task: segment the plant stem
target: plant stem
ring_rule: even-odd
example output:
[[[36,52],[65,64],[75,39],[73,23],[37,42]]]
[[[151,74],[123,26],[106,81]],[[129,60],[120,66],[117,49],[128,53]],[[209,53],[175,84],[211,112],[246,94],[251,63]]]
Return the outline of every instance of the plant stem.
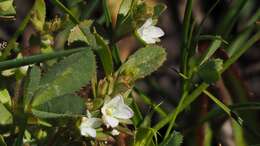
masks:
[[[52,53],[36,55],[23,58],[19,59],[14,59],[1,62],[0,63],[0,71],[8,69],[32,64],[37,63],[48,60],[61,57],[67,56],[72,54],[75,53],[85,50],[87,48],[80,48],[76,49],[73,49],[65,51],[63,51]]]
[[[165,110],[158,106],[157,105],[156,103],[155,103],[148,97],[143,93],[138,88],[134,87],[134,91],[138,93],[139,97],[143,100],[143,102],[151,106],[151,108],[152,106],[154,110],[160,114],[160,116],[164,117],[163,118],[167,117],[167,112],[166,114]]]
[[[237,60],[238,60],[238,58],[246,52],[248,48],[249,48],[256,42],[260,40],[260,30],[258,30],[258,31],[252,38],[251,36],[251,40],[250,38],[243,47],[242,46],[240,50],[239,50],[224,63],[222,72],[223,72],[231,65]]]
[[[201,83],[191,94],[182,97],[181,100],[176,109],[171,115],[166,118],[162,120],[153,127],[156,130],[158,130],[165,126],[166,124],[170,122],[170,124],[167,130],[169,134],[174,124],[178,114],[191,104],[204,90],[206,90],[209,85],[210,84],[205,83]],[[242,46],[240,51],[229,58],[224,64],[223,70],[220,72],[222,73],[226,70],[234,63],[235,63],[240,56],[255,43],[260,39],[260,31],[259,31],[243,46]]]
[[[186,4],[185,14],[184,18],[184,22],[183,25],[184,25],[182,41],[181,54],[181,63],[180,70],[186,77],[188,74],[188,66],[189,58],[188,60],[189,54],[189,43],[190,45],[189,35],[192,35],[192,28],[190,29],[191,20],[192,8],[193,4],[193,0],[188,0]],[[189,91],[188,86],[189,88],[189,81],[185,79],[182,79],[181,84],[181,95],[182,97],[175,111],[174,110],[172,114],[170,117],[170,123],[168,127],[165,135],[164,140],[168,137],[172,129],[178,114],[181,106],[185,99]]]

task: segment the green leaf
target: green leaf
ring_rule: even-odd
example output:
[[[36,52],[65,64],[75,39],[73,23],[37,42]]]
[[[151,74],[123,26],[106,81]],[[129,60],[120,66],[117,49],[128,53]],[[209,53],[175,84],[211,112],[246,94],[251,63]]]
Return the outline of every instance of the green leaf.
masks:
[[[163,63],[166,59],[166,53],[164,49],[162,47],[154,45],[150,45],[140,49],[130,56],[128,60],[124,63],[120,69],[121,74],[131,77],[133,81],[134,80],[138,79],[143,78],[148,75],[157,70]]]
[[[103,9],[105,14],[106,22],[106,26],[110,26],[112,24],[112,20],[110,12],[108,5],[107,0],[102,0]]]
[[[139,128],[136,130],[135,139],[134,146],[153,146],[155,145],[153,141],[153,137],[156,135],[155,131],[151,128]]]
[[[0,146],[7,146],[7,144],[6,144],[4,139],[2,135],[0,135]]]
[[[11,107],[11,101],[12,103],[11,98],[7,89],[3,89],[5,90],[0,90],[0,103],[4,104],[5,105],[9,105],[7,106]]]
[[[0,16],[13,15],[16,13],[14,8],[13,5],[13,0],[1,0],[0,3]]]
[[[46,8],[45,1],[43,0],[36,0],[36,1],[32,9],[31,14],[31,21],[34,26],[36,30],[41,31],[43,30],[43,27],[45,22],[46,12]]]
[[[97,52],[101,60],[104,70],[106,74],[106,75],[110,75],[112,74],[114,69],[113,68],[113,61],[111,52],[109,47],[105,41],[99,34],[95,32],[94,35],[95,35],[96,41],[99,46],[95,49]]]
[[[96,70],[96,68],[95,57],[93,53],[90,49],[86,49],[86,50],[79,53],[74,54],[66,58],[52,67],[42,78],[40,82],[40,87],[37,91],[34,97],[33,104],[32,102],[33,107],[35,107],[48,101],[55,97],[63,95],[72,93],[78,90],[83,86],[88,84],[94,74]]]
[[[162,142],[159,146],[180,146],[182,144],[183,140],[183,136],[178,132],[174,131],[167,139]]]
[[[98,33],[94,32],[94,34],[91,33],[90,28],[92,25],[93,21],[89,20],[86,20],[77,25],[72,29],[68,39],[68,44],[78,41],[84,42],[92,47],[98,54],[100,58],[105,71],[106,75],[110,75],[113,71],[113,62],[111,52],[109,48],[109,47],[105,41]]]
[[[2,0],[0,3],[0,11],[6,11],[12,7],[13,6],[12,3],[13,5],[13,0]]]
[[[0,125],[3,125],[12,124],[13,120],[12,114],[10,113],[2,103],[0,103]]]
[[[39,85],[41,77],[41,71],[39,67],[35,66],[34,67],[29,69],[29,73],[25,83],[24,93],[24,97],[23,101],[25,108],[29,105],[32,99],[35,92],[39,87]]]
[[[220,73],[221,69],[222,70],[223,65],[223,61],[220,59],[213,59],[215,60],[210,60],[205,63],[202,65],[200,67],[198,71],[198,76],[205,82],[209,84],[216,82],[218,80],[219,80],[221,74]]]
[[[167,8],[167,6],[165,4],[161,3],[157,4],[154,8],[154,12],[153,16],[154,18],[158,18]]]
[[[32,113],[36,116],[42,118],[49,118],[68,117],[75,117],[83,115],[85,108],[84,100],[81,97],[73,95],[65,95],[61,96],[54,97],[50,100],[49,100],[37,106],[34,106],[32,109]]]
[[[147,5],[144,3],[137,4],[137,1],[135,0],[130,0],[132,1],[127,0],[123,0],[121,4],[120,10],[117,16],[117,20],[116,24],[115,35],[116,39],[120,39],[121,37],[130,33],[130,32],[134,32],[135,29],[143,24],[147,18],[151,16],[152,15],[148,15]]]
[[[79,41],[84,42],[89,45],[93,47],[96,47],[96,42],[95,38],[91,32],[90,29],[91,25],[92,27],[93,21],[89,20],[85,20],[81,22],[80,23],[80,24],[75,26],[75,27],[71,29],[71,33],[69,35],[68,39],[68,43],[69,45],[74,42]]]
[[[122,2],[121,2],[117,17],[117,23],[120,24],[123,20],[129,13],[132,8],[133,2],[136,0],[122,0]]]
[[[207,51],[204,52],[201,58],[199,65],[201,65],[205,63],[216,51],[221,45],[222,41],[218,39],[214,40],[210,46],[207,50]]]

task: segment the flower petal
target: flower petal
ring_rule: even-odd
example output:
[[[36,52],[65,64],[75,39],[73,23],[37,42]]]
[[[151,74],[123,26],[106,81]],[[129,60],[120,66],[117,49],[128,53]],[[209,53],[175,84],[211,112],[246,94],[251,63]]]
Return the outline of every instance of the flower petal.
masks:
[[[145,28],[151,26],[153,22],[152,18],[148,18],[145,22],[141,27],[142,29],[142,27]]]
[[[115,118],[108,116],[103,116],[104,123],[108,126],[106,127],[110,127],[111,126],[113,128],[117,126],[118,126],[119,122],[119,120]]]
[[[88,118],[84,117],[83,116],[82,121],[80,125],[80,128],[90,127],[93,128],[97,128],[101,126],[102,124],[102,120],[98,118]]]
[[[124,104],[125,105],[120,105],[118,106],[118,110],[117,111],[113,113],[113,116],[120,119],[131,119],[129,118],[133,117],[134,113],[130,107]]]
[[[118,106],[116,105],[124,103],[123,97],[121,95],[117,95],[117,96],[111,99],[111,100],[104,104],[103,108],[105,109],[108,108]]]
[[[121,95],[117,95],[117,96],[110,100],[108,104],[109,105],[115,105],[124,103],[123,97]]]
[[[156,39],[153,38],[149,36],[144,36],[140,38],[148,44],[152,44],[156,43]]]
[[[90,127],[95,128],[97,128],[101,126],[102,124],[102,120],[98,118],[90,118],[88,122],[90,126]]]
[[[155,26],[151,26],[149,27],[146,29],[145,29],[143,33],[146,35],[151,37],[154,38],[162,37],[164,34],[163,30],[160,28]]]
[[[87,127],[80,129],[81,135],[86,136],[96,137],[96,130],[92,128],[88,127]]]

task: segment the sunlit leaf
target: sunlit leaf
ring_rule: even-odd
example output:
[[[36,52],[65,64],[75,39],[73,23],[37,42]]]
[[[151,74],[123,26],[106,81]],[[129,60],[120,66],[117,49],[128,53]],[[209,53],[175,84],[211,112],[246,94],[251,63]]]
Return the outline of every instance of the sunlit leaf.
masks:
[[[12,124],[13,120],[12,114],[10,113],[2,103],[0,103],[0,125],[3,125]]]
[[[118,24],[122,23],[123,19],[129,14],[131,9],[132,9],[132,6],[135,0],[122,0],[122,2],[121,2],[117,17],[117,22]]]
[[[15,10],[14,6],[13,5],[13,0],[1,0],[0,3],[0,16],[13,15],[16,13]]]
[[[94,35],[91,33],[90,28],[92,25],[93,21],[89,20],[85,20],[81,22],[80,23],[80,24],[75,26],[75,27],[72,28],[68,38],[68,43],[69,45],[74,42],[79,41],[83,42],[93,47],[96,47],[96,41]]]
[[[3,89],[5,90],[0,90],[0,103],[5,104],[3,105],[8,105],[10,108],[11,104],[11,101],[12,103],[11,98],[7,89]]]
[[[166,59],[166,53],[164,49],[162,47],[154,45],[149,45],[151,46],[147,46],[138,50],[132,55],[129,58],[122,66],[120,70],[121,74],[131,77],[133,81],[134,80],[138,79],[143,78],[148,75],[149,75],[160,67]]]
[[[43,0],[36,0],[36,1],[33,7],[31,15],[31,21],[34,26],[36,30],[41,31],[43,30],[43,27],[45,22],[46,12],[46,8],[45,1]]]

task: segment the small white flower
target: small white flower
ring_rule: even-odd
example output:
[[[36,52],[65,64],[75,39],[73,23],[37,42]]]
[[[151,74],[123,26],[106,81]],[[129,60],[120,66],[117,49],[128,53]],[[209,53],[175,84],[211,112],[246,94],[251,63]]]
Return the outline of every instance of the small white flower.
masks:
[[[80,127],[79,127],[81,134],[82,135],[87,137],[90,136],[94,138],[96,137],[96,128],[100,127],[102,123],[101,120],[102,119],[96,118],[92,118],[90,113],[87,110],[88,117],[83,117],[82,120]]]
[[[118,126],[119,122],[123,122],[129,120],[132,116],[133,118],[134,113],[130,107],[124,103],[123,97],[120,94],[109,101],[104,103],[103,107],[101,109],[102,114],[103,114],[102,118],[107,127],[111,127],[110,126],[113,128],[117,126]]]
[[[152,18],[147,19],[146,21],[137,31],[138,36],[146,43],[149,44],[153,44],[157,42],[161,42],[160,41],[159,37],[162,37],[164,34],[163,30],[160,28],[153,25],[153,21]]]
[[[119,135],[120,133],[118,130],[114,129],[111,131],[111,133],[114,137],[115,136]]]

